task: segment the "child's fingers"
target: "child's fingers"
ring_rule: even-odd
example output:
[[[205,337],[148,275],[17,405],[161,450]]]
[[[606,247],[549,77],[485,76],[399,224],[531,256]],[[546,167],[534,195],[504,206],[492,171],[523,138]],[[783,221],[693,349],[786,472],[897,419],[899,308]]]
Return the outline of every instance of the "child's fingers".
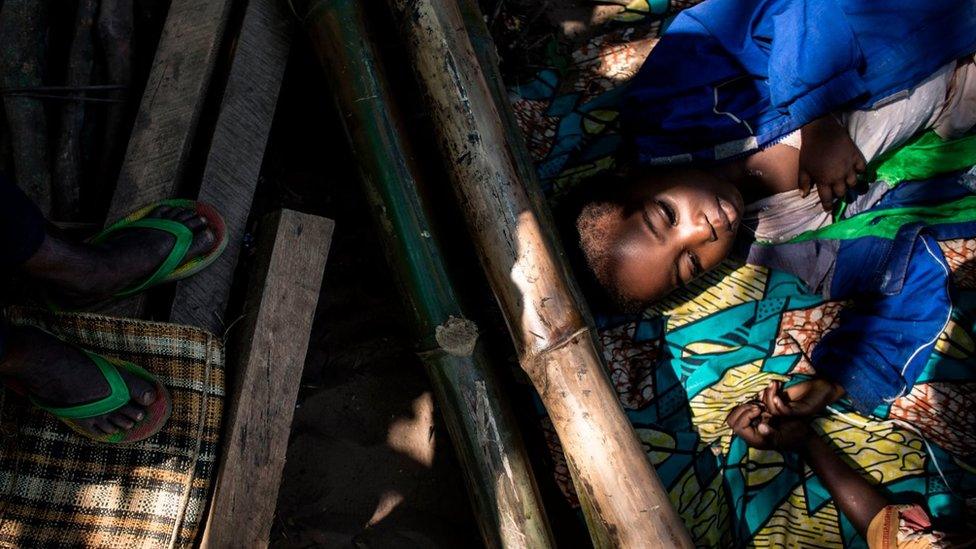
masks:
[[[848,189],[848,185],[845,180],[841,179],[835,181],[832,185],[833,192],[834,196],[838,199],[843,198],[846,194]]]
[[[749,425],[753,419],[759,416],[762,412],[759,406],[755,404],[745,404],[734,408],[727,418],[728,425],[734,430],[738,430]]]
[[[792,411],[782,398],[778,392],[772,396],[770,409],[775,415],[784,416],[791,415]]]
[[[856,158],[854,165],[854,169],[856,173],[863,173],[866,169],[866,163],[865,159],[862,154],[859,153]]]
[[[822,207],[823,207],[824,211],[831,211],[834,198],[833,192],[829,185],[824,183],[817,183],[817,189]]]
[[[774,413],[777,412],[770,407],[773,405],[773,398],[779,389],[777,382],[771,382],[763,392],[762,401],[767,410]]]
[[[768,402],[770,398],[770,391],[772,386],[772,382],[760,392],[759,399],[763,404],[763,405],[768,407]]]
[[[773,381],[764,392],[763,399],[763,403],[771,414],[779,416],[786,415],[791,415],[792,411],[781,396],[781,383],[777,381]]]
[[[804,197],[808,196],[811,189],[811,179],[809,174],[805,171],[801,169],[798,175],[798,187],[801,192],[801,196]]]

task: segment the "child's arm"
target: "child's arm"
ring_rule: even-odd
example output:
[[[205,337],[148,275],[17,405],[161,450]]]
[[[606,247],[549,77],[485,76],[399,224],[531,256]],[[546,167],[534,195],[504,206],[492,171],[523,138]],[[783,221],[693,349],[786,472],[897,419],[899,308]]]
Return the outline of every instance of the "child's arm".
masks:
[[[799,187],[805,197],[813,186],[816,186],[824,211],[830,211],[834,200],[843,197],[847,190],[857,185],[857,175],[865,170],[865,159],[844,128],[831,114],[804,125],[801,131],[802,144],[800,148],[798,178]]]
[[[873,518],[888,505],[888,501],[872,486],[838,456],[832,450],[809,426],[805,421],[797,418],[771,416],[760,403],[750,402],[737,407],[729,414],[727,421],[732,430],[750,446],[762,449],[773,449],[781,451],[794,451],[800,454],[828,490],[839,509],[851,522],[861,535],[865,534]]]

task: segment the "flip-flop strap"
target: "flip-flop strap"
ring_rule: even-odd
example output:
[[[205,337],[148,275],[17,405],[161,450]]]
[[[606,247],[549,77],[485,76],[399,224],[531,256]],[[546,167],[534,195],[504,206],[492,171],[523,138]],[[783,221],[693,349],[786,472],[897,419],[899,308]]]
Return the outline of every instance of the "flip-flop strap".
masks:
[[[138,228],[160,230],[173,235],[175,239],[174,245],[166,258],[153,274],[137,285],[117,293],[116,297],[123,297],[139,293],[161,282],[180,266],[184,261],[193,241],[194,235],[192,231],[182,223],[172,220],[153,218],[144,218],[114,226],[100,235],[97,241],[104,241],[106,236],[117,231]]]
[[[126,405],[131,399],[129,388],[120,374],[115,364],[98,355],[82,350],[87,357],[96,365],[104,378],[109,385],[110,391],[109,395],[102,399],[89,403],[64,407],[54,407],[46,406],[32,399],[33,403],[39,408],[48,412],[60,418],[69,419],[82,419],[99,416],[116,411]]]

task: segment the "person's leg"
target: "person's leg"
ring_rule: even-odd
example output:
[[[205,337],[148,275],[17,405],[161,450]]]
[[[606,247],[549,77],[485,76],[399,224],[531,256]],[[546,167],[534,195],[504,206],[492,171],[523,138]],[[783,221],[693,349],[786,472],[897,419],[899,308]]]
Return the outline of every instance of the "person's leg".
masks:
[[[77,349],[38,329],[28,327],[8,326],[4,329],[8,334],[5,352],[0,359],[0,376],[14,380],[34,398],[46,405],[57,407],[65,407],[94,402],[107,397],[110,392],[109,385],[93,361]],[[114,412],[78,421],[79,425],[97,437],[131,428],[146,415],[146,407],[152,404],[157,397],[151,384],[123,370],[118,371],[128,386],[131,398],[130,403]]]
[[[173,237],[166,233],[144,229],[123,230],[99,246],[66,241],[46,232],[47,224],[39,210],[14,183],[0,175],[0,269],[17,270],[43,282],[62,295],[79,301],[103,299],[151,274],[168,255],[173,244]],[[49,406],[64,407],[93,402],[108,396],[110,388],[95,363],[77,349],[40,330],[0,324],[0,377],[15,381],[39,401]],[[117,411],[78,422],[96,437],[132,428],[158,396],[149,383],[124,371],[119,371],[130,390],[131,402]],[[214,237],[206,222],[192,211],[180,208],[159,207],[148,216],[181,222],[195,232],[195,237],[188,254],[189,258],[200,256],[212,246]]]
[[[45,283],[72,302],[94,302],[110,297],[115,293],[152,274],[167,257],[173,246],[173,235],[149,229],[133,229],[117,233],[100,245],[66,241],[47,231],[47,223],[40,211],[10,179],[0,174],[0,271],[19,270],[32,278]],[[178,221],[193,231],[195,236],[187,255],[187,260],[201,256],[212,247],[215,238],[206,221],[189,209],[161,206],[146,217]]]
[[[115,294],[150,276],[168,256],[174,244],[174,238],[171,234],[156,230],[139,228],[116,232],[104,242],[97,245],[67,241],[48,232],[34,254],[21,264],[21,271],[48,286],[61,300],[69,304],[82,305],[110,298]],[[177,221],[193,231],[194,238],[187,255],[187,260],[203,255],[213,247],[215,237],[206,220],[189,209],[161,205],[145,217]]]

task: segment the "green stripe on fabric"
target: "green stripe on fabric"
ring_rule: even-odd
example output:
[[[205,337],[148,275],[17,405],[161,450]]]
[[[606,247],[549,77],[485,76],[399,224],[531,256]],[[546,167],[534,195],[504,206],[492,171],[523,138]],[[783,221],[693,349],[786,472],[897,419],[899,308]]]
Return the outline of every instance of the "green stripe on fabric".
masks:
[[[791,239],[786,243],[798,243],[817,239],[844,240],[870,236],[892,239],[904,225],[920,222],[930,225],[938,225],[976,221],[976,196],[968,196],[953,202],[932,206],[902,207],[868,211],[816,230],[807,231]]]
[[[976,164],[976,133],[952,140],[945,141],[932,130],[920,135],[902,146],[879,158],[868,167],[869,180],[883,181],[892,187],[904,181],[917,181],[929,179],[938,175],[968,168]]]

